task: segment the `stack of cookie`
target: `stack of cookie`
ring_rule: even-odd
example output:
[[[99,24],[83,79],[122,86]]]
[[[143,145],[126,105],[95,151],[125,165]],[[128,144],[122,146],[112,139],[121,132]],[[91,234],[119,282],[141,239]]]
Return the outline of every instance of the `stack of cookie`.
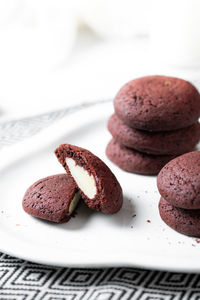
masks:
[[[114,99],[115,114],[111,116],[108,122],[108,128],[113,137],[107,147],[106,152],[108,158],[122,169],[126,171],[140,174],[153,175],[157,174],[165,164],[175,157],[182,154],[193,150],[200,139],[200,125],[198,121],[200,114],[200,95],[196,88],[190,83],[184,80],[172,77],[160,76],[147,76],[129,82],[122,87]]]
[[[161,197],[159,205],[159,210],[162,220],[172,228],[181,233],[191,236],[200,237],[200,151],[195,151],[180,156],[169,162],[160,172],[157,179],[157,184]]]

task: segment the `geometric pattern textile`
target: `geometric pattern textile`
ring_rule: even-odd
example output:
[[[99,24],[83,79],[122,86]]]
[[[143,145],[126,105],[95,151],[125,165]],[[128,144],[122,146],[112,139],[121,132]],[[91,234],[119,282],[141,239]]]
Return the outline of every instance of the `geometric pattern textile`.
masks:
[[[131,268],[86,269],[70,268],[65,268],[55,267],[37,264],[21,260],[1,253],[0,256],[0,300],[31,300],[35,299],[42,300],[126,300],[130,299],[145,300],[170,300],[187,299],[196,300],[200,299],[200,275],[196,274],[178,273],[174,273],[157,271],[153,271]]]

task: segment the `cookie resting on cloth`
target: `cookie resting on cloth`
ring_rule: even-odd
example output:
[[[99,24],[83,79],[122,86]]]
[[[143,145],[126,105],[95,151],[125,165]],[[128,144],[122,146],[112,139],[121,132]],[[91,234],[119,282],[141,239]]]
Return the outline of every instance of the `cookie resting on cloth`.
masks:
[[[79,147],[67,144],[62,144],[54,151],[59,161],[66,170],[68,174],[71,174],[80,190],[83,199],[88,206],[89,207],[97,211],[100,211],[104,213],[115,213],[119,211],[121,207],[123,202],[123,198],[122,191],[121,187],[115,176],[104,162],[99,158],[87,150]]]
[[[184,80],[178,78],[163,76],[147,76],[133,80],[124,85],[117,94],[114,101],[115,112],[121,120],[129,126],[138,129],[150,131],[168,131],[183,128],[189,126],[198,120],[200,113],[200,95],[197,89],[190,83]]]
[[[168,203],[165,199],[161,197],[159,204],[159,212],[162,219],[166,224],[178,232],[186,235],[196,237],[200,237],[200,210],[188,210],[175,207]]]
[[[154,132],[145,131],[132,128],[128,126],[114,114],[110,118],[108,122],[108,128],[114,139],[125,146],[145,153],[157,155],[179,155],[184,153],[189,152],[194,150],[196,145],[200,139],[200,123],[196,122],[188,127],[181,129],[172,131]]]
[[[112,139],[108,145],[106,149],[106,153],[108,158],[119,167],[124,170],[133,173],[147,175],[157,175],[158,173],[166,163],[170,161],[175,156],[165,155],[159,155],[161,156],[147,154],[128,148],[124,146]]]
[[[157,179],[157,183],[158,189],[162,197],[166,199],[171,205],[182,208],[189,209],[200,209],[200,151],[192,151],[194,152],[187,153],[176,158],[169,162],[160,172]]]
[[[23,201],[23,207],[26,212],[31,215],[35,217],[58,223],[61,222],[65,222],[69,220],[71,214],[75,208],[78,201],[80,197],[80,193],[78,192],[77,187],[73,179],[70,175],[66,174],[59,174],[44,178],[39,180],[29,187],[24,196]]]

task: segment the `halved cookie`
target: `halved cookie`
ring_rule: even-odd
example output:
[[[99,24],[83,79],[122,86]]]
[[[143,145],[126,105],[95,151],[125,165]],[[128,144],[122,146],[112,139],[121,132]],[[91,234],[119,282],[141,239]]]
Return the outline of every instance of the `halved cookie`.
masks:
[[[63,144],[58,147],[55,151],[56,156],[67,172],[69,174],[71,174],[80,190],[83,199],[88,206],[96,211],[100,211],[104,213],[115,213],[119,211],[122,205],[123,199],[122,190],[120,185],[115,176],[104,162],[99,158],[87,150],[79,147],[67,144]]]
[[[24,210],[29,214],[35,217],[59,223],[60,222],[67,222],[75,208],[80,198],[80,193],[77,189],[76,184],[71,176],[67,174],[59,174],[44,178],[39,180],[29,187],[24,196],[22,205]]]

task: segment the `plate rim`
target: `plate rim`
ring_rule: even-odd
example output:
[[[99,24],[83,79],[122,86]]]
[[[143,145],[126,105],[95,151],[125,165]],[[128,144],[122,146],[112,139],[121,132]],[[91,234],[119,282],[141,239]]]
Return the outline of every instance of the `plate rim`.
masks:
[[[12,256],[17,257],[21,259],[30,261],[41,264],[63,267],[77,267],[82,268],[87,267],[91,268],[110,267],[132,267],[148,269],[160,270],[164,271],[185,272],[200,272],[200,265],[192,263],[192,259],[188,263],[189,267],[184,267],[186,266],[182,263],[186,261],[184,257],[178,257],[179,264],[176,257],[176,266],[174,266],[175,262],[174,257],[170,257],[165,261],[163,256],[161,257],[157,257],[157,261],[155,264],[155,257],[146,255],[142,257],[137,257],[137,260],[131,261],[129,257],[125,257],[119,261],[115,256],[111,257],[107,255],[106,260],[104,256],[104,262],[100,261],[84,261],[84,259],[73,261],[72,264],[69,260],[64,262],[59,260],[48,259],[42,258],[37,255],[37,250],[35,253],[35,257],[28,255],[28,251],[22,254],[19,247],[12,251],[12,249],[8,246],[8,242],[1,242],[0,247],[0,251]],[[23,145],[26,151],[30,150],[30,144],[39,139],[43,139],[46,135],[53,131],[55,131],[59,128],[63,128],[62,124],[66,125],[65,121],[71,121],[66,119],[74,116],[74,114],[84,114],[86,110],[96,109],[96,106],[101,105],[111,105],[111,101],[104,101],[88,107],[82,108],[79,110],[74,111],[61,119],[55,123],[44,129],[35,135],[28,138],[13,145],[0,149],[1,154],[7,153],[7,155],[11,155],[14,150],[16,154],[14,161],[18,159],[22,154],[20,150]],[[9,241],[13,239],[8,237],[7,237],[0,227],[0,233],[1,241],[8,239]],[[8,161],[4,161],[3,166],[4,168],[7,162]],[[93,114],[90,119],[95,118]],[[39,151],[37,145],[35,150]],[[162,257],[162,265],[160,261]]]

